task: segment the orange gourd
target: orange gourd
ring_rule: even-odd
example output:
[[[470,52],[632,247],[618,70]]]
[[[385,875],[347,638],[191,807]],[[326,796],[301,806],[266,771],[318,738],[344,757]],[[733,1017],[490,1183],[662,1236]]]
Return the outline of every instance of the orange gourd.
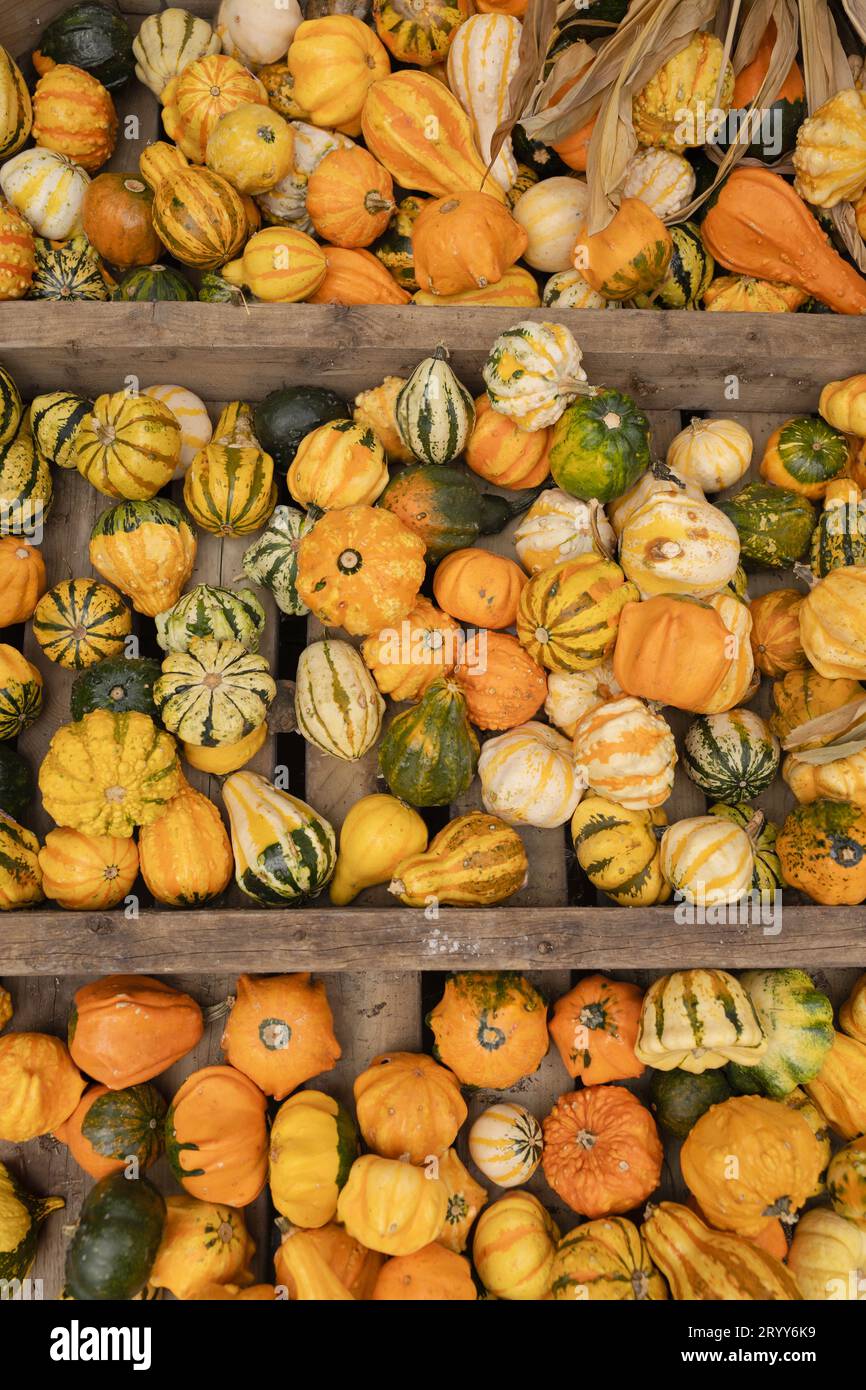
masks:
[[[242,1207],[254,1201],[265,1185],[268,1167],[268,1137],[265,1096],[244,1074],[229,1066],[209,1066],[191,1073],[174,1096],[166,1120],[166,1150],[174,1175],[189,1194],[201,1200]]]
[[[345,1228],[334,1221],[318,1228],[303,1231],[304,1239],[321,1257],[332,1273],[355,1300],[366,1301],[371,1300],[378,1275],[385,1258],[380,1252],[371,1250],[349,1235]],[[297,1228],[289,1227],[273,1258],[277,1283],[286,1287],[290,1301],[298,1298],[298,1290],[292,1267],[286,1257],[286,1244],[294,1235]]]
[[[122,269],[156,263],[164,252],[163,245],[154,228],[152,218],[153,193],[143,179],[131,174],[107,172],[92,180],[85,191],[82,207],[82,224],[88,240],[101,257],[112,265]]]
[[[624,198],[610,223],[603,230],[591,235],[579,234],[574,250],[573,262],[590,286],[608,300],[621,301],[650,290],[662,280],[669,266],[673,249],[672,237],[666,226],[645,202],[638,198]]]
[[[454,677],[466,701],[470,721],[480,729],[491,730],[509,729],[533,719],[544,702],[547,694],[547,678],[544,671],[512,634],[493,631],[483,631],[469,637],[464,643]]]
[[[309,971],[295,974],[257,977],[243,974],[238,978],[234,1003],[223,1033],[221,1046],[230,1064],[250,1078],[267,1095],[282,1100],[307,1080],[331,1069],[342,1054],[333,1030],[333,1018],[323,982],[312,983]]]
[[[392,697],[395,701],[418,700],[435,679],[451,673],[459,652],[462,635],[459,626],[427,599],[419,596],[411,612],[403,619],[396,631],[394,625],[387,625],[379,632],[365,639],[361,648],[364,661],[371,672],[381,693]]]
[[[0,538],[0,629],[25,621],[31,617],[39,600],[47,589],[46,570],[41,550],[22,537],[10,535]]]
[[[14,1031],[0,1038],[0,1141],[15,1143],[27,1141],[57,1129],[75,1109],[86,1084],[62,1040],[46,1034]]]
[[[411,296],[399,286],[375,255],[363,249],[350,249],[327,245],[322,247],[326,260],[326,273],[316,290],[306,298],[308,303],[333,303],[347,305],[401,305],[410,302]]]
[[[752,619],[751,643],[756,665],[766,676],[781,679],[788,671],[806,669],[809,664],[800,641],[799,615],[804,595],[797,590],[784,588],[771,591],[752,600],[750,607]]]
[[[595,111],[583,125],[554,143],[552,147],[564,164],[578,172],[586,172],[589,147],[598,118],[598,111]],[[555,91],[549,104],[555,106],[576,83],[591,64],[587,64],[565,83]]]
[[[468,1260],[437,1243],[432,1243],[411,1254],[392,1258],[386,1261],[380,1271],[371,1297],[375,1301],[476,1301],[477,1293],[472,1279]]]
[[[590,1219],[626,1212],[640,1205],[658,1186],[664,1155],[653,1116],[631,1092],[620,1086],[600,1085],[561,1096],[543,1123],[544,1145],[542,1163],[547,1182],[573,1210]]]
[[[204,1024],[201,1009],[191,997],[162,981],[143,975],[112,975],[85,985],[76,992],[69,1018],[69,1047],[73,1060],[85,1073],[113,1089],[121,1089],[155,1077],[188,1053],[201,1038]]]
[[[548,454],[550,431],[546,428],[534,431],[524,430],[507,416],[492,408],[487,392],[475,399],[475,424],[464,451],[465,460],[470,469],[491,484],[508,489],[524,489],[536,487],[550,474]]]
[[[866,281],[832,249],[829,240],[799,195],[781,176],[761,167],[739,167],[730,175],[703,221],[701,232],[705,247],[716,260],[729,269],[761,279],[794,285],[841,314],[866,314]]]
[[[139,847],[142,877],[156,901],[179,907],[196,907],[223,892],[232,878],[234,863],[230,842],[218,810],[208,798],[187,784],[168,803],[160,818],[140,830]]]
[[[198,164],[205,164],[208,139],[222,115],[246,103],[268,105],[267,93],[262,83],[238,61],[227,54],[217,53],[205,55],[187,64],[165,87],[160,97],[163,124],[166,132],[188,159]]]
[[[637,1037],[643,994],[634,984],[611,980],[600,974],[584,977],[575,987],[556,1002],[549,1024],[550,1034],[559,1051],[564,1066],[572,1077],[581,1079],[585,1087],[642,1076],[645,1068],[635,1055],[634,1046]]]
[[[155,1087],[146,1083],[140,1087],[114,1091],[101,1084],[88,1087],[75,1110],[54,1132],[54,1137],[67,1146],[73,1159],[89,1175],[98,1180],[112,1173],[122,1172],[134,1157],[141,1171],[152,1165],[162,1153],[165,1104]]]
[[[39,78],[33,97],[33,124],[31,133],[36,145],[64,156],[89,172],[95,171],[107,161],[115,147],[118,123],[117,115],[111,95],[97,79],[81,68],[67,64],[55,64]]]
[[[392,1052],[375,1057],[367,1068],[354,1079],[354,1094],[358,1124],[366,1144],[374,1153],[387,1158],[407,1158],[412,1164],[424,1164],[430,1156],[439,1156],[451,1147],[468,1114],[455,1074],[426,1055],[403,1052]]]
[[[442,610],[462,623],[479,628],[499,629],[512,626],[516,620],[520,595],[527,582],[527,577],[516,563],[508,558],[477,548],[466,548],[453,551],[441,560],[434,575],[433,587],[436,600]]]
[[[429,1016],[428,1022],[433,1032],[437,1057],[452,1070],[464,1085],[505,1090],[537,1069],[548,1049],[545,1002],[533,985],[522,975],[504,972],[465,972],[448,978],[441,999]]]
[[[504,273],[523,255],[528,243],[527,232],[497,199],[484,192],[465,192],[433,200],[425,204],[412,227],[412,243],[415,274],[420,290],[440,295],[450,295],[499,283]]]
[[[391,174],[365,150],[358,146],[334,149],[321,160],[310,176],[307,184],[306,209],[315,230],[321,238],[335,246],[354,249],[368,246],[385,231],[396,207]]]
[[[35,238],[30,225],[11,204],[0,201],[0,302],[24,298],[31,284],[35,269]]]
[[[614,674],[622,689],[630,695],[698,713],[711,709],[716,695],[725,682],[731,669],[730,643],[731,635],[720,615],[709,603],[686,596],[657,595],[640,603],[626,603],[621,614],[614,656]]]
[[[44,894],[66,909],[102,911],[114,907],[123,900],[132,888],[138,873],[139,858],[134,839],[109,836],[94,836],[69,827],[60,827],[49,831],[38,856]]]

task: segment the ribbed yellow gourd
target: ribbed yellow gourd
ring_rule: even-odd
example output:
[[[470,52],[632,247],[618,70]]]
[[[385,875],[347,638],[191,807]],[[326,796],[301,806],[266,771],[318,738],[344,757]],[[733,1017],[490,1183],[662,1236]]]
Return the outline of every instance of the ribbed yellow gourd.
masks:
[[[866,676],[866,566],[849,566],[833,570],[810,591],[800,610],[800,635],[804,651],[811,665],[824,677],[861,679]]]
[[[753,847],[746,832],[735,824],[715,816],[702,816],[682,820],[667,828],[661,843],[661,865],[664,876],[687,901],[706,907],[735,903],[751,889],[754,861]]]

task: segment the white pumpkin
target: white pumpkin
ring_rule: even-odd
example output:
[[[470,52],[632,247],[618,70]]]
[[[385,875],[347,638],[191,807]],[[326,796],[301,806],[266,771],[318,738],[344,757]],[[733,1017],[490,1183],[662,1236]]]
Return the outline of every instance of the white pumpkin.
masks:
[[[631,516],[621,532],[619,563],[628,578],[637,585],[643,599],[659,594],[681,593],[705,598],[722,590],[735,574],[739,562],[740,546],[737,530],[727,516],[704,499],[697,500],[677,492],[656,494]]]
[[[752,459],[753,441],[749,432],[737,421],[725,419],[703,419],[695,417],[672,441],[667,452],[667,464],[681,477],[697,485],[706,493],[715,493],[731,486],[740,480],[748,470]]]
[[[254,68],[284,59],[294,34],[304,17],[296,0],[222,0],[217,16],[216,31],[221,42],[223,51],[249,67]]]
[[[680,820],[665,830],[660,847],[660,865],[664,878],[686,901],[704,907],[728,905],[738,901],[751,889],[754,864],[753,846],[747,834],[739,825],[717,816],[708,815]]]
[[[537,721],[530,721],[484,743],[478,766],[484,808],[513,825],[528,825],[544,828],[558,827],[570,819],[586,787],[585,775],[576,767],[569,741],[556,731]]]
[[[298,730],[306,740],[321,750],[346,761],[356,761],[372,748],[379,736],[385,704],[370,673],[355,648],[343,641],[325,640],[311,643],[302,653],[297,668],[295,691],[295,712]]]
[[[5,197],[25,218],[36,234],[49,240],[63,241],[82,230],[81,207],[90,178],[87,172],[64,156],[47,149],[37,147],[26,149],[6,162],[0,170],[0,187]]]
[[[581,717],[574,730],[573,747],[575,761],[593,792],[632,810],[645,810],[659,807],[668,799],[673,789],[677,754],[673,733],[663,717],[653,712],[640,700],[630,696],[623,697],[600,704]]]
[[[665,493],[672,494],[683,492],[687,497],[697,500],[703,500],[703,493],[699,486],[682,478],[665,464],[657,461],[642,476],[632,489],[608,505],[608,516],[615,534],[619,539],[627,522],[654,496]]]
[[[637,198],[646,203],[661,220],[674,216],[689,203],[695,190],[696,180],[694,169],[688,160],[676,152],[654,147],[639,150],[627,164],[621,192],[623,198]]]
[[[571,496],[558,488],[549,488],[542,492],[530,508],[514,535],[515,548],[521,564],[528,574],[533,575],[551,566],[590,551],[611,557],[615,552],[616,538],[600,503],[593,498],[588,502]]]
[[[469,1149],[472,1160],[481,1173],[502,1188],[513,1188],[525,1184],[537,1169],[542,1158],[543,1138],[541,1126],[535,1117],[521,1105],[503,1101],[488,1108],[472,1125],[469,1135]]]
[[[586,183],[575,177],[557,176],[542,180],[528,189],[517,202],[511,215],[527,231],[528,243],[523,258],[527,264],[535,269],[548,272],[564,271],[572,268],[572,254],[577,240],[582,231],[589,200],[589,193]]]
[[[178,7],[170,7],[144,18],[132,44],[138,79],[158,97],[171,80],[190,63],[220,50],[220,38],[206,20]]]
[[[506,416],[523,429],[532,431],[555,424],[567,407],[581,391],[585,391],[586,374],[581,365],[582,352],[570,329],[563,324],[547,321],[520,320],[495,338],[482,370],[482,376],[493,408]]]
[[[542,305],[560,308],[601,309],[618,306],[616,301],[608,301],[591,287],[579,270],[571,269],[557,272],[548,279],[544,286],[542,296]]]
[[[518,66],[518,53],[522,31],[521,20],[506,14],[475,14],[459,25],[448,53],[447,66],[448,85],[468,116],[477,148],[486,166],[490,162],[491,140],[498,126],[509,114],[509,86]],[[518,167],[509,136],[504,142],[490,170],[491,175],[507,193],[517,179]]]
[[[195,393],[179,385],[159,384],[144,389],[143,394],[162,402],[170,409],[181,427],[181,452],[179,464],[173,475],[174,480],[184,477],[195,455],[211,441],[213,426],[203,401]]]
[[[614,675],[612,663],[609,659],[589,670],[572,672],[549,672],[547,679],[548,689],[544,709],[548,719],[568,738],[573,738],[576,727],[584,716],[604,703],[615,700],[624,693]]]

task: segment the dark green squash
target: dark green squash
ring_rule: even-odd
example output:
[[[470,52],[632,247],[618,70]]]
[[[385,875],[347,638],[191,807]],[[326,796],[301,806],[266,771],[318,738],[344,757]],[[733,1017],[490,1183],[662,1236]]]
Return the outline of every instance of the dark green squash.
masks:
[[[650,1087],[651,1107],[662,1127],[678,1138],[685,1138],[699,1118],[712,1106],[723,1102],[731,1097],[731,1090],[720,1068],[695,1074],[676,1068],[668,1071],[653,1070]]]
[[[287,471],[303,438],[313,430],[330,421],[350,419],[352,412],[345,400],[328,388],[312,386],[290,386],[273,391],[253,409],[253,426],[256,437],[279,469]]]
[[[73,682],[70,698],[70,713],[73,721],[78,721],[93,710],[102,709],[117,713],[136,711],[157,719],[156,708],[153,699],[153,683],[161,674],[160,662],[147,658],[107,658],[80,672]]]
[[[163,1197],[145,1178],[127,1178],[121,1172],[99,1180],[85,1198],[78,1223],[67,1250],[66,1261],[66,1290],[73,1299],[90,1301],[129,1300],[135,1297],[147,1282],[163,1233],[166,1209]]]
[[[72,5],[50,22],[41,33],[39,47],[34,56],[34,65],[42,71],[41,59],[49,59],[58,64],[69,64],[86,70],[110,91],[117,89],[134,75],[135,62],[132,47],[132,35],[124,18],[113,5],[92,2]]]
[[[698,226],[692,222],[685,222],[669,228],[673,243],[672,256],[665,276],[652,292],[639,295],[632,301],[635,307],[642,308],[695,309],[712,279],[715,268],[715,261],[703,244]]]
[[[583,4],[575,5],[566,10],[566,17],[556,30],[556,36],[550,50],[552,56],[571,46],[579,38],[588,42],[607,39],[623,20],[628,9],[629,0],[586,0]],[[571,10],[578,10],[574,15]]]
[[[530,167],[542,179],[554,176],[567,176],[572,172],[551,146],[529,136],[520,124],[516,124],[511,132],[512,148],[518,164]]]
[[[497,534],[514,517],[526,511],[541,489],[530,489],[516,494],[509,501],[497,495],[480,492],[468,474],[450,465],[418,465],[402,469],[393,477],[380,497],[377,504],[392,512],[411,530],[425,541],[427,561],[434,562],[454,550],[473,546],[479,535]]]
[[[151,1083],[142,1083],[120,1090],[111,1090],[95,1099],[85,1115],[81,1128],[82,1135],[97,1153],[108,1160],[123,1161],[134,1156],[142,1171],[156,1161],[164,1148],[164,1123],[167,1106],[164,1099]]]
[[[738,532],[741,548],[741,558],[747,565],[774,568],[788,568],[803,557],[808,549],[816,523],[815,509],[806,497],[770,484],[750,483],[733,497],[717,500],[715,504],[732,521]]]
[[[446,678],[439,678],[432,683],[419,702],[394,719],[380,744],[379,767],[392,793],[412,805],[421,807],[447,805],[467,790],[475,774],[480,750],[478,740],[470,723],[465,699],[455,683]]]
[[[138,302],[167,301],[191,301],[197,298],[196,290],[188,279],[180,272],[169,266],[157,264],[146,266],[136,267],[126,272],[112,294],[112,299],[117,301]]]
[[[411,294],[420,288],[415,277],[412,232],[414,224],[428,199],[411,194],[406,196],[398,203],[396,213],[386,231],[370,248],[385,267],[399,286]]]
[[[552,429],[549,456],[552,476],[559,487],[572,496],[588,500],[594,498],[604,503],[620,497],[634,485],[651,463],[650,424],[629,395],[602,387],[593,395],[580,397],[567,408]]]
[[[28,1222],[14,1248],[0,1248],[0,1281],[23,1280],[32,1266],[36,1253],[39,1225],[50,1213],[63,1207],[65,1203],[62,1197],[40,1197],[29,1192],[4,1163],[0,1163],[0,1199],[6,1220],[11,1222],[15,1204],[19,1206],[19,1214]]]
[[[28,294],[29,298],[59,301],[106,301],[109,297],[108,287],[99,267],[98,256],[85,236],[79,235],[71,238],[58,248],[42,238],[35,238],[35,272]]]
[[[0,809],[20,824],[35,793],[34,779],[29,765],[19,752],[7,742],[0,742]]]
[[[197,298],[200,302],[241,304],[243,300],[243,294],[239,288],[232,285],[217,272],[207,271],[201,274]]]

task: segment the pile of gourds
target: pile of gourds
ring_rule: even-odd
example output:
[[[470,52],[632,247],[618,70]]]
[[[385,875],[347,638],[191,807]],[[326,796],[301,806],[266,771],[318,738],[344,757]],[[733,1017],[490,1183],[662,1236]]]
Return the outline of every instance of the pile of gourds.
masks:
[[[44,808],[56,824],[42,846],[22,823],[33,790],[29,767],[9,743],[41,713],[42,674],[11,644],[0,644],[0,909],[25,907],[47,896],[64,907],[100,910],[124,902],[139,873],[157,902],[189,908],[220,895],[232,879],[259,905],[298,904],[326,888],[338,906],[378,883],[407,906],[499,904],[520,889],[531,871],[519,829],[570,827],[577,859],[592,885],[623,906],[648,906],[677,895],[710,911],[790,885],[822,904],[866,901],[866,543],[860,486],[866,475],[866,376],[826,385],[817,415],[786,420],[768,439],[756,482],[713,504],[704,494],[734,487],[750,466],[752,438],[736,420],[694,420],[655,462],[648,420],[624,392],[587,383],[577,342],[564,325],[522,321],[495,340],[482,372],[487,389],[475,402],[439,348],[406,379],[390,377],[349,404],[326,387],[283,387],[253,406],[233,401],[213,427],[202,400],[176,384],[88,399],[60,390],[23,404],[11,376],[0,368],[0,487],[8,512],[0,549],[0,628],[26,622],[46,658],[74,672],[69,720],[54,732],[37,776]],[[266,613],[254,589],[187,584],[195,562],[197,533],[251,537],[242,568],[289,615],[313,614],[327,632],[301,652],[294,690],[295,729],[320,753],[352,763],[375,750],[386,790],[353,805],[339,833],[315,808],[245,767],[264,744],[277,683],[258,647]],[[112,502],[93,525],[88,557],[98,576],[51,583],[24,521],[50,513],[53,468],[73,469]],[[680,759],[710,810],[667,826],[665,810]],[[751,807],[780,769],[799,805],[779,830]],[[796,568],[809,590],[785,586],[750,602],[743,567]],[[478,776],[481,806],[454,818],[429,843],[423,809],[457,804]],[[223,779],[231,842],[212,801],[187,784],[180,762]],[[154,622],[162,660],[127,655],[133,610]],[[518,515],[513,559],[476,544]],[[772,679],[776,711],[769,723],[748,707],[763,673]],[[662,706],[695,715],[679,751]],[[185,510],[157,493],[182,476]],[[402,706],[385,728],[386,698]]]
[[[603,230],[588,231],[587,156],[598,113],[550,146],[529,138],[518,123],[491,162],[493,135],[508,111],[527,0],[484,0],[476,14],[467,0],[308,0],[303,17],[297,0],[222,0],[212,24],[177,7],[146,17],[135,38],[114,8],[92,3],[72,5],[41,31],[31,92],[12,56],[0,53],[0,299],[103,300],[110,298],[368,304],[484,304],[594,308],[616,306],[781,312],[816,307],[851,314],[866,312],[866,282],[829,240],[820,216],[849,207],[851,224],[866,231],[866,112],[860,67],[852,61],[851,84],[807,117],[803,79],[796,60],[767,107],[781,122],[785,155],[793,154],[794,184],[756,160],[728,176],[700,224],[680,217],[715,171],[704,150],[703,110],[750,110],[770,65],[776,35],[772,20],[753,59],[736,77],[718,36],[698,30],[632,98],[636,145]],[[134,77],[158,99],[165,136],[144,148],[137,167],[101,172],[115,150],[119,126],[112,93]],[[597,51],[627,5],[596,0],[554,33],[551,58],[595,38]]]
[[[166,1290],[179,1299],[408,1300],[860,1300],[866,1250],[866,974],[855,985],[834,1029],[833,1006],[803,970],[691,970],[661,976],[647,990],[597,974],[584,977],[549,1010],[543,996],[520,974],[480,972],[450,976],[430,1017],[435,1055],[397,1051],[379,1054],[354,1079],[354,1115],[324,1089],[297,1089],[329,1072],[341,1055],[324,986],[306,974],[239,978],[235,996],[204,1013],[194,998],[156,978],[111,975],[77,989],[67,1043],[49,1034],[13,1031],[0,1037],[0,1140],[26,1144],[50,1132],[94,1182],[66,1247],[66,1297],[78,1300],[157,1298]],[[65,1198],[33,1195],[0,1163],[0,1278],[24,1280],[35,1258],[38,1226]],[[519,1102],[496,1100],[469,1125],[463,1087],[506,1092],[537,1070],[552,1040],[573,1084],[541,1122]],[[243,1213],[268,1185],[280,1233],[272,1283],[256,1284],[250,1265],[255,1250]],[[167,1105],[154,1080],[197,1045],[207,1025],[228,1011],[221,1043],[226,1061],[191,1072]],[[678,1141],[688,1204],[655,1200],[665,1156],[660,1131]],[[539,1197],[524,1187],[538,1170],[563,1208],[583,1220],[563,1233]],[[177,1189],[165,1198],[145,1174],[165,1151]],[[651,1109],[623,1084],[650,1070]],[[12,1015],[10,997],[0,989],[0,1028]]]

